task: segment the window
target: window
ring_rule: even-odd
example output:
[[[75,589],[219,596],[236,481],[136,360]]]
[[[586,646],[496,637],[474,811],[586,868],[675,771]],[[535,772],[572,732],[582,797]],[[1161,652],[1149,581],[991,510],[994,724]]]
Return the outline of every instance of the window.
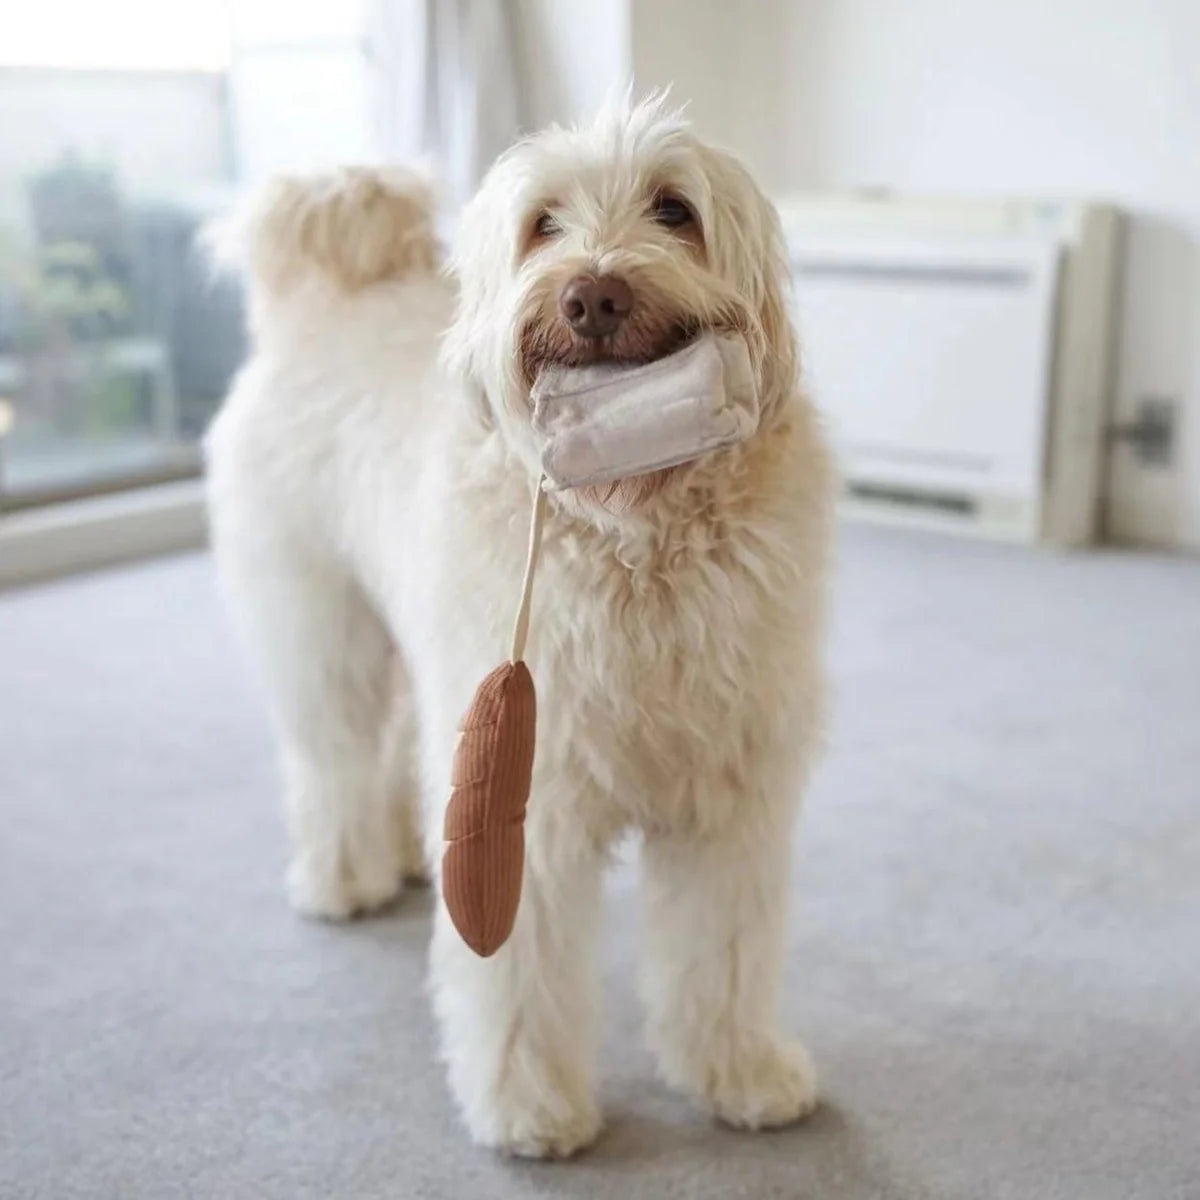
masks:
[[[452,192],[466,195],[485,164],[516,134],[518,107],[511,6],[411,0],[40,0],[7,18],[0,44],[0,512],[198,473],[199,440],[245,352],[238,287],[214,282],[193,246],[200,225],[229,206],[236,188],[280,171],[411,157],[434,149]]]
[[[212,284],[192,245],[197,227],[227,202],[233,171],[229,113],[230,41],[224,6],[207,0],[105,0],[41,0],[8,17],[0,49],[0,510],[196,472],[198,440],[242,355],[240,305],[235,287]]]

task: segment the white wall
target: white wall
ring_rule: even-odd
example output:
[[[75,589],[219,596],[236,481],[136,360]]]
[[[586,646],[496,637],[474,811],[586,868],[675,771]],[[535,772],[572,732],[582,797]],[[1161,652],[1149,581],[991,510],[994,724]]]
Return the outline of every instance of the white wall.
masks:
[[[587,120],[614,90],[633,84],[638,94],[671,85],[675,100],[687,106],[690,118],[709,138],[735,147],[766,180],[781,175],[779,111],[775,100],[782,85],[788,46],[781,33],[786,30],[790,0],[759,0],[740,6],[725,0],[593,0],[589,3],[561,0],[516,0],[521,49],[522,84],[527,96],[525,123],[532,129],[553,122]]]
[[[630,0],[516,0],[520,65],[525,104],[524,123],[531,130],[554,122],[563,123],[585,120],[598,109],[612,89],[622,87],[631,77],[630,48]]]
[[[632,62],[638,91],[671,85],[673,98],[687,105],[688,116],[705,137],[736,150],[767,187],[787,184],[785,159],[780,153],[784,119],[778,100],[787,68],[788,41],[782,35],[788,27],[789,0],[756,0],[752,3],[733,4],[723,0],[631,0]]]
[[[1128,420],[1142,395],[1178,396],[1185,410],[1179,453],[1172,469],[1143,468],[1125,448],[1115,452],[1111,520],[1116,537],[1200,548],[1200,67],[1200,4],[1193,0],[909,0],[805,0],[793,7],[786,89],[786,177],[795,183],[828,186],[879,185],[918,191],[1074,194],[1113,199],[1132,212],[1123,330],[1118,351],[1118,416]]]
[[[1140,466],[1127,448],[1114,452],[1110,528],[1121,539],[1200,548],[1200,0],[772,0],[735,6],[712,0],[633,0],[633,53],[640,87],[674,82],[702,131],[739,151],[777,190],[879,186],[918,192],[1078,195],[1116,201],[1132,215],[1117,383],[1117,419],[1130,420],[1140,397],[1159,394],[1180,399],[1183,419],[1176,461],[1169,469]]]

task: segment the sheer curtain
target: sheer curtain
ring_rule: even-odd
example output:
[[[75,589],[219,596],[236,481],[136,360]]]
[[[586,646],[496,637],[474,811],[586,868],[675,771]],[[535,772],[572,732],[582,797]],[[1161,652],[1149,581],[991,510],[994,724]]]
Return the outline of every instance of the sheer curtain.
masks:
[[[442,185],[444,200],[455,209],[470,195],[494,157],[513,141],[520,129],[521,100],[516,62],[517,22],[512,0],[368,0],[368,89],[373,130],[380,156],[389,162],[423,159],[432,165]]]

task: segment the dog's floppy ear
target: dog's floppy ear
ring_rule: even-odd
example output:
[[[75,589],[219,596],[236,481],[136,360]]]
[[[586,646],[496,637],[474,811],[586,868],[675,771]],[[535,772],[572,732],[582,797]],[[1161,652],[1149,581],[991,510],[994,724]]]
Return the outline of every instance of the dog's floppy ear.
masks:
[[[313,272],[346,291],[355,291],[381,281],[430,272],[438,266],[439,250],[434,231],[433,188],[423,176],[406,169],[347,168],[330,174],[272,179],[234,217],[207,230],[206,239],[217,263],[247,270],[253,287],[267,294],[282,295]]]
[[[701,147],[703,166],[711,187],[711,213],[705,235],[708,260],[721,277],[734,283],[740,293],[749,298],[757,316],[757,328],[745,330],[756,361],[762,363],[762,401],[765,414],[797,387],[798,354],[789,307],[790,273],[785,241],[777,212],[743,164],[733,154],[711,147]]]
[[[500,300],[501,281],[507,277],[511,264],[512,245],[510,235],[493,214],[505,211],[496,196],[504,191],[504,181],[517,146],[499,157],[474,195],[461,211],[448,267],[457,284],[457,312],[441,347],[442,368],[462,382],[476,416],[485,428],[495,427],[496,419],[484,383],[507,374],[512,391],[518,387],[516,345],[502,362],[487,361],[497,353],[492,322]]]

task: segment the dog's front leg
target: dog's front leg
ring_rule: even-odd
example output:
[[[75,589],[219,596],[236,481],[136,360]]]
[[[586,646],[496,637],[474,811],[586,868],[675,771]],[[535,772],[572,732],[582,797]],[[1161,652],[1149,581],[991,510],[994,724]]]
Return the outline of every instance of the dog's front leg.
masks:
[[[792,814],[770,806],[766,799],[747,796],[718,834],[647,836],[643,858],[646,917],[643,977],[649,1036],[666,1081],[702,1099],[722,1121],[747,1129],[784,1125],[807,1115],[815,1105],[815,1076],[805,1047],[782,1032],[777,1013],[785,944]]]
[[[561,819],[569,807],[536,784],[529,805],[525,875],[519,912],[510,939],[492,958],[480,959],[462,942],[441,902],[436,917],[431,964],[435,1006],[442,1026],[443,1048],[451,1085],[475,1141],[523,1157],[566,1157],[593,1141],[601,1124],[594,1093],[598,987],[593,954],[599,918],[603,848],[574,822]]]

